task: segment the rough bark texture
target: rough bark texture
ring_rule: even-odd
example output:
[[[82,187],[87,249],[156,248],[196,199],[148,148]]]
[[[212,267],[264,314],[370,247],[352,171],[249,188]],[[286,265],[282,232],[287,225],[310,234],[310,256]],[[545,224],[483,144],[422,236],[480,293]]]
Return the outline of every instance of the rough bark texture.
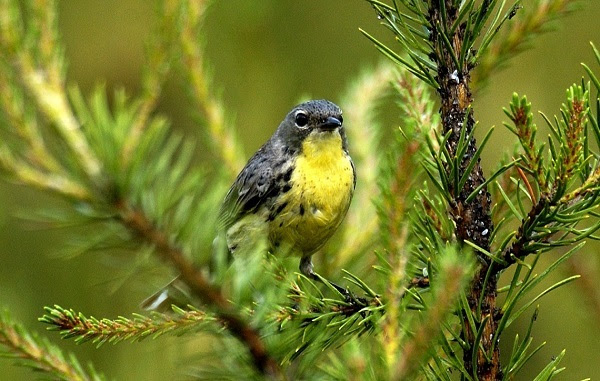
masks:
[[[471,67],[465,66],[461,71],[455,64],[450,53],[443,46],[442,37],[437,32],[436,28],[432,28],[430,39],[437,50],[436,55],[438,70],[437,80],[439,85],[438,91],[441,99],[441,114],[444,133],[452,131],[446,146],[451,155],[455,155],[461,131],[464,127],[467,134],[472,131],[474,124],[473,110],[471,106],[473,100],[469,85]],[[449,212],[456,225],[456,235],[459,242],[469,240],[485,250],[490,250],[489,240],[493,227],[490,215],[491,199],[486,187],[469,203],[465,201],[469,194],[486,180],[478,160],[465,185],[457,194],[453,194]],[[481,346],[488,354],[492,347],[492,339],[497,329],[499,317],[496,311],[496,297],[497,279],[495,272],[486,283],[485,278],[492,263],[486,258],[481,258],[481,264],[472,281],[470,290],[467,297],[471,309],[477,320],[475,328],[479,329],[481,322],[486,321],[481,341]],[[477,363],[473,363],[472,351],[465,351],[463,359],[466,370],[472,373],[476,366],[479,380],[500,380],[502,375],[500,364],[498,347],[494,346],[491,361],[487,360],[482,350],[478,348]],[[474,138],[468,142],[468,147],[460,165],[459,178],[462,176],[476,151],[476,142]],[[453,36],[448,36],[455,52],[461,52],[464,34],[464,25],[461,25]],[[431,25],[441,25],[443,21],[438,2],[431,2],[429,14]],[[446,31],[457,18],[457,10],[452,5],[452,1],[446,0]],[[464,339],[473,346],[477,332],[473,332],[470,328],[462,333]],[[483,295],[480,312],[477,306],[482,295]]]

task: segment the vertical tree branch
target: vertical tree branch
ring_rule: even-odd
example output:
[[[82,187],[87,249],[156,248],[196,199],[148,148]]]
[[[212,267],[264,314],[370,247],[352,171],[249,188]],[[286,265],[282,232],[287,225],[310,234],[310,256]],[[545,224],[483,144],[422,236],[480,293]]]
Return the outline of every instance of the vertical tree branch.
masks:
[[[475,123],[473,114],[470,81],[471,66],[465,63],[462,68],[457,67],[456,61],[442,39],[441,30],[450,31],[458,16],[458,11],[450,0],[445,0],[445,11],[441,2],[431,2],[428,16],[431,25],[435,26],[431,30],[430,40],[435,48],[435,57],[438,70],[437,81],[439,85],[438,91],[441,99],[441,115],[444,134],[450,132],[446,145],[451,157],[456,156],[461,132],[465,128],[466,136],[470,136]],[[492,338],[497,329],[497,319],[495,319],[497,278],[493,275],[486,282],[486,275],[493,263],[482,257],[482,265],[475,273],[467,299],[474,316],[480,320],[475,322],[478,330],[480,322],[485,322],[480,348],[473,348],[477,332],[473,332],[468,324],[463,325],[468,328],[462,333],[465,341],[471,345],[471,351],[464,351],[463,359],[466,370],[473,374],[475,369],[480,380],[500,380],[501,371],[498,347],[492,345]],[[493,227],[490,215],[491,198],[486,188],[482,189],[472,201],[467,203],[465,198],[486,180],[478,159],[463,188],[458,190],[458,194],[451,194],[450,214],[456,225],[456,236],[461,243],[467,240],[488,251],[490,247],[489,240]],[[477,149],[475,138],[470,138],[464,157],[460,158],[459,178],[463,175]],[[463,47],[465,24],[457,27],[453,35],[448,36],[453,52],[460,52]],[[472,351],[477,351],[477,364],[473,363]],[[482,7],[490,6],[490,1],[483,1]],[[482,300],[480,312],[478,309],[480,299]],[[493,353],[487,354],[493,346]],[[488,354],[492,361],[485,359]],[[447,15],[442,15],[443,10]]]

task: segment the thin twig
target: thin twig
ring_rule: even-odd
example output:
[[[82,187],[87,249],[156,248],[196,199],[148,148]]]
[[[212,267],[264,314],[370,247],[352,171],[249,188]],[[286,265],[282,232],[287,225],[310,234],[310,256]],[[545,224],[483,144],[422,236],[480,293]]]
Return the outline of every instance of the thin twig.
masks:
[[[114,344],[125,340],[132,341],[141,340],[148,337],[155,338],[166,333],[177,334],[193,327],[197,327],[204,323],[210,323],[216,320],[206,312],[193,309],[183,310],[174,306],[175,316],[155,312],[150,316],[135,314],[133,318],[129,319],[121,316],[116,319],[97,319],[92,316],[88,317],[71,309],[68,310],[56,305],[53,307],[45,307],[46,314],[38,320],[51,326],[48,330],[58,330],[63,338],[74,338],[77,343],[91,341],[98,346],[107,342]]]
[[[520,177],[526,186],[527,190],[529,194],[533,204],[537,203],[534,191],[530,183],[522,169],[517,166],[516,167],[517,171]]]

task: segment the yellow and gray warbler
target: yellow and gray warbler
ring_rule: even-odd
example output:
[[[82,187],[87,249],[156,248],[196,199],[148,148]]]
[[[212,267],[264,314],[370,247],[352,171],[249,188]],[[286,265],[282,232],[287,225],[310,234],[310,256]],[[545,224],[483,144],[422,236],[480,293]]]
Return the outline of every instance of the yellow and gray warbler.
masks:
[[[238,251],[254,248],[258,239],[266,237],[272,252],[283,251],[300,257],[300,271],[309,278],[318,279],[314,271],[311,256],[326,243],[340,225],[349,207],[356,183],[355,168],[348,152],[341,108],[326,100],[313,100],[298,105],[289,112],[270,139],[253,155],[232,184],[220,209],[217,229],[224,234],[229,252],[233,255]],[[168,296],[163,292],[148,299],[143,305],[151,309],[170,301]],[[172,282],[171,289],[178,283]]]

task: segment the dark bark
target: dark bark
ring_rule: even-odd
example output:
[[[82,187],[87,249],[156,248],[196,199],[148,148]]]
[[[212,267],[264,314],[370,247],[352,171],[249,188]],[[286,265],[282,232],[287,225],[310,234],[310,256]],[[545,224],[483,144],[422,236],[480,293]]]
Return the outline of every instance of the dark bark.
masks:
[[[451,132],[446,147],[452,157],[456,154],[462,129],[466,129],[467,135],[471,133],[475,124],[472,105],[473,100],[470,85],[470,72],[472,68],[465,64],[462,70],[456,66],[451,54],[444,46],[439,30],[443,21],[439,4],[436,0],[430,5],[429,18],[432,25],[430,39],[436,49],[434,56],[438,67],[438,75],[436,79],[439,85],[438,91],[441,101],[441,114],[444,133]],[[467,297],[470,308],[477,320],[476,325],[477,330],[485,320],[481,342],[482,349],[488,353],[495,347],[490,355],[491,361],[487,360],[481,349],[473,349],[475,338],[477,333],[468,328],[462,334],[465,341],[470,344],[472,349],[464,353],[463,359],[466,370],[472,374],[476,366],[479,380],[500,380],[502,376],[498,347],[493,345],[492,340],[497,329],[499,317],[496,312],[497,276],[494,270],[486,282],[486,275],[493,264],[487,257],[480,257],[481,264],[472,281]],[[463,188],[451,193],[452,199],[449,212],[456,225],[456,236],[459,242],[469,241],[484,249],[490,251],[489,238],[493,229],[493,225],[490,214],[491,202],[490,195],[485,187],[470,202],[466,202],[467,197],[480,185],[486,181],[478,159]],[[464,156],[461,160],[459,171],[459,179],[467,168],[477,149],[475,138],[471,138]],[[455,34],[448,37],[455,52],[460,52],[463,44],[465,24],[457,28]],[[452,1],[446,0],[446,31],[450,28],[458,16],[457,9],[452,6]],[[476,363],[473,363],[472,350],[477,350]],[[481,298],[481,310],[477,309]]]

